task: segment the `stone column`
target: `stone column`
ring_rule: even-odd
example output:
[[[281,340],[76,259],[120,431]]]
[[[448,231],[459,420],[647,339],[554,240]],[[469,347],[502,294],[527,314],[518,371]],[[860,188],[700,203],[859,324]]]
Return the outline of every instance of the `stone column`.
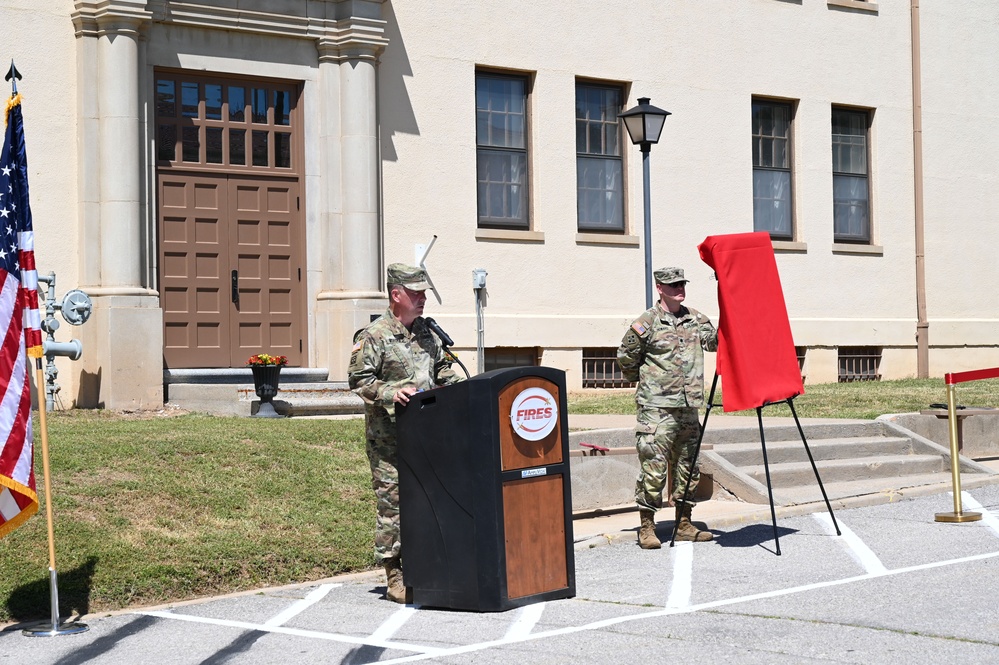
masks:
[[[379,206],[380,196],[377,100],[377,57],[386,42],[381,35],[381,21],[352,18],[338,21],[336,34],[319,41],[322,159],[324,194],[322,217],[327,239],[323,254],[324,286],[317,301],[317,363],[330,368],[330,380],[345,380],[353,334],[386,308],[387,301],[382,282],[382,243]]]
[[[83,120],[91,131],[83,131],[80,171],[88,176],[81,180],[84,234],[98,231],[98,238],[85,238],[82,247],[86,282],[80,286],[94,299],[94,313],[80,333],[84,344],[78,400],[79,406],[127,409],[162,407],[163,400],[162,339],[162,314],[157,293],[143,284],[143,258],[148,253],[143,244],[140,186],[143,167],[140,155],[139,118],[139,30],[151,17],[139,0],[108,0],[104,2],[78,2],[74,20],[79,40],[96,40],[96,47],[81,47],[79,67],[94,79],[88,84],[96,90],[82,92],[81,106],[86,113]],[[96,62],[85,58],[96,55]]]

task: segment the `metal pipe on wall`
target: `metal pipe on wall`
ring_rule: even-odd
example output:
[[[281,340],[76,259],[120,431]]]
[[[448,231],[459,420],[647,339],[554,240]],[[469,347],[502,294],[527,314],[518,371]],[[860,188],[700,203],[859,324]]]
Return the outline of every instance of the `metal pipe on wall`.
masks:
[[[916,330],[917,362],[917,378],[929,378],[929,365],[928,324],[926,303],[923,180],[923,164],[921,110],[920,24],[919,23],[919,0],[910,0],[913,120],[914,177],[915,271],[917,319]]]

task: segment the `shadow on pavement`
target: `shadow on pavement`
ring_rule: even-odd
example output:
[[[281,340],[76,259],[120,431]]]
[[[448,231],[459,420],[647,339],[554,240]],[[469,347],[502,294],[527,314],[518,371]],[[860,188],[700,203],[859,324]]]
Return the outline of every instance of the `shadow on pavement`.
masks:
[[[763,523],[747,525],[734,531],[720,532],[715,532],[715,540],[721,547],[737,547],[744,548],[768,545],[771,547],[763,547],[773,552],[772,548],[774,541],[774,530],[772,524]],[[786,536],[797,532],[797,529],[778,526],[777,531],[778,537],[782,538]]]
[[[98,558],[90,557],[84,564],[67,571],[57,571],[57,577],[59,596],[59,617],[90,614],[90,596],[92,579]],[[12,618],[19,622],[39,621],[51,617],[50,578],[46,576],[16,588],[11,593],[7,602],[7,608]]]

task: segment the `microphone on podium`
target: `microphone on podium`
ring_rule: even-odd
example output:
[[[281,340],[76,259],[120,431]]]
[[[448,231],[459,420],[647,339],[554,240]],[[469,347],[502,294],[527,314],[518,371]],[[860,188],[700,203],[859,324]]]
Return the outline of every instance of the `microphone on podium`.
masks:
[[[440,339],[444,347],[450,347],[454,345],[453,341],[434,319],[429,317],[425,317],[424,320],[426,324]]]

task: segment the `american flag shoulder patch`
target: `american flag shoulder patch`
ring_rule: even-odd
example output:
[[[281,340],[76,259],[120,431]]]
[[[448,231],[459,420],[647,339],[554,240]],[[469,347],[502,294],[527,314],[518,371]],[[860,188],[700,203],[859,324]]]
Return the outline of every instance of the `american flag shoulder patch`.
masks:
[[[362,348],[362,343],[360,340],[356,342],[352,348],[352,352],[356,352]]]
[[[642,335],[646,332],[647,328],[641,321],[635,321],[631,327],[637,334]]]

